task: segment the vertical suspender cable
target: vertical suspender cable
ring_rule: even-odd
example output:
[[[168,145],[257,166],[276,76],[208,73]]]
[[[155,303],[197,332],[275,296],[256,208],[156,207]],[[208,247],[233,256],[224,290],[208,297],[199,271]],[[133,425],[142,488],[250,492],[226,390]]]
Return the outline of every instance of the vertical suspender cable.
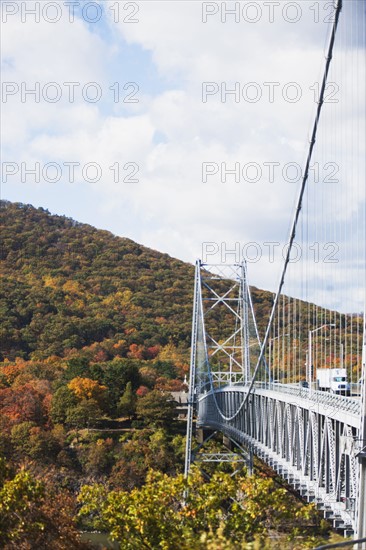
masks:
[[[315,144],[321,112],[324,101],[325,93],[331,61],[333,56],[333,51],[343,0],[337,0],[335,11],[335,16],[329,43],[327,57],[317,109],[313,127],[311,139],[300,190],[296,206],[296,210],[292,224],[286,256],[277,292],[275,297],[270,316],[255,369],[254,370],[252,379],[245,397],[234,414],[230,416],[221,415],[227,421],[233,420],[240,412],[243,407],[246,403],[252,390],[261,364],[264,358],[266,347],[282,290],[287,269],[289,263],[303,201],[303,198],[309,174],[309,170]]]
[[[313,126],[312,134],[306,162],[301,186],[297,202],[296,210],[291,229],[289,243],[285,260],[277,292],[275,298],[270,317],[262,344],[260,354],[253,374],[253,378],[249,387],[249,390],[243,403],[247,400],[250,392],[254,385],[255,379],[264,356],[265,350],[273,321],[283,286],[286,273],[289,262],[293,244],[295,238],[298,221],[302,206],[303,198],[309,174],[309,170],[315,144],[320,117],[323,104],[330,66],[333,55],[334,46],[343,0],[338,0],[335,9],[335,16],[329,43],[324,74],[315,119]]]

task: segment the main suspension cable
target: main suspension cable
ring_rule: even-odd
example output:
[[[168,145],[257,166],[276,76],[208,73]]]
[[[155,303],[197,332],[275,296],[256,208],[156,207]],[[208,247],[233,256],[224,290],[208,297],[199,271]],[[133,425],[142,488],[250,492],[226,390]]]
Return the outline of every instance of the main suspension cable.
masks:
[[[266,347],[277,308],[284,282],[296,233],[297,226],[302,206],[304,194],[309,174],[309,170],[315,144],[322,107],[323,106],[329,71],[333,55],[333,52],[340,14],[342,9],[343,0],[337,0],[335,11],[335,16],[329,43],[321,89],[309,147],[301,186],[296,206],[295,214],[291,228],[289,242],[282,272],[277,292],[273,304],[265,335],[262,343],[260,352],[246,396],[233,416],[228,417],[219,410],[221,416],[227,421],[233,420],[239,413],[249,398],[250,392],[252,391],[259,369],[264,357]],[[218,404],[214,395],[216,407]]]

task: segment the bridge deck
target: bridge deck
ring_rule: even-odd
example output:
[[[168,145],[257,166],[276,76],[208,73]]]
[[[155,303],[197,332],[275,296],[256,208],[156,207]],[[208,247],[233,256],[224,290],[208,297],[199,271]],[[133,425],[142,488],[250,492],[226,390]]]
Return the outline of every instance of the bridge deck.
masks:
[[[317,390],[311,390],[288,384],[270,383],[263,383],[259,382],[254,385],[254,393],[276,399],[284,402],[298,405],[305,409],[308,409],[328,417],[345,423],[355,428],[359,428],[360,421],[361,405],[359,398],[341,396]],[[244,394],[248,394],[248,386],[238,384],[233,385],[227,385],[214,391],[230,391],[241,392]],[[202,395],[204,398],[207,394]]]

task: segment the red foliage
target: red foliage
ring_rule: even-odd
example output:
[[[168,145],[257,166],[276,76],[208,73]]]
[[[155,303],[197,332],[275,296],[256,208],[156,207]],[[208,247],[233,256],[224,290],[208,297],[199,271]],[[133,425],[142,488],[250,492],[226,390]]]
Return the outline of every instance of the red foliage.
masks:
[[[139,397],[143,397],[145,396],[149,393],[149,389],[145,386],[141,386],[137,389],[136,394]]]
[[[155,345],[147,348],[145,353],[146,359],[154,359],[159,354],[160,350],[161,349],[159,345]]]
[[[145,355],[145,350],[144,346],[135,344],[131,344],[129,348],[130,352],[126,355],[130,358],[137,359],[144,359]]]
[[[108,354],[103,350],[101,349],[95,353],[92,359],[93,362],[95,362],[99,363],[104,362],[108,360]]]
[[[15,424],[27,421],[32,421],[38,424],[45,424],[47,420],[47,416],[48,403],[46,399],[47,394],[34,387],[30,382],[22,386],[0,390],[0,414],[8,418],[9,428]]]
[[[48,417],[50,412],[52,403],[52,395],[51,393],[47,393],[43,400],[43,406],[45,411],[46,411]]]

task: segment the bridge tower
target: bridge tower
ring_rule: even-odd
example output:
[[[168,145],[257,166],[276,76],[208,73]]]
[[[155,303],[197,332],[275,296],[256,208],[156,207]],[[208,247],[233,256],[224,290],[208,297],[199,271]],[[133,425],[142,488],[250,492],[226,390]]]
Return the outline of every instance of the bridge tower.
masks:
[[[199,259],[196,263],[195,275],[190,372],[189,387],[185,468],[185,474],[188,475],[191,464],[196,458],[206,461],[238,461],[238,456],[233,453],[211,455],[207,453],[196,454],[204,447],[205,437],[198,446],[193,438],[194,416],[198,398],[203,395],[225,386],[248,386],[251,381],[251,370],[259,354],[260,344],[257,328],[254,317],[253,306],[247,279],[247,271],[245,262],[238,264],[204,264]],[[235,442],[231,441],[240,451],[241,456],[251,465],[251,456]],[[207,439],[213,437],[211,433]]]

